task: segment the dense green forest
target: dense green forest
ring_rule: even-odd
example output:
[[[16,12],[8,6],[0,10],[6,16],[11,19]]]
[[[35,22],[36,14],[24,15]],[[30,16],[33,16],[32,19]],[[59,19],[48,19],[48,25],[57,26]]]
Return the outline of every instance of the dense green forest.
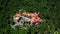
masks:
[[[60,0],[0,0],[0,34],[55,34],[53,33],[58,34],[60,34],[60,3],[59,5],[60,1]],[[20,29],[18,25],[18,28],[17,26],[15,30],[10,27],[10,24],[14,23],[13,22],[12,18],[15,13],[18,12],[19,9],[23,9],[29,12],[40,12],[40,17],[43,19],[48,20],[40,24],[41,25],[37,27],[39,28],[34,27],[30,27],[26,30],[24,29]]]

